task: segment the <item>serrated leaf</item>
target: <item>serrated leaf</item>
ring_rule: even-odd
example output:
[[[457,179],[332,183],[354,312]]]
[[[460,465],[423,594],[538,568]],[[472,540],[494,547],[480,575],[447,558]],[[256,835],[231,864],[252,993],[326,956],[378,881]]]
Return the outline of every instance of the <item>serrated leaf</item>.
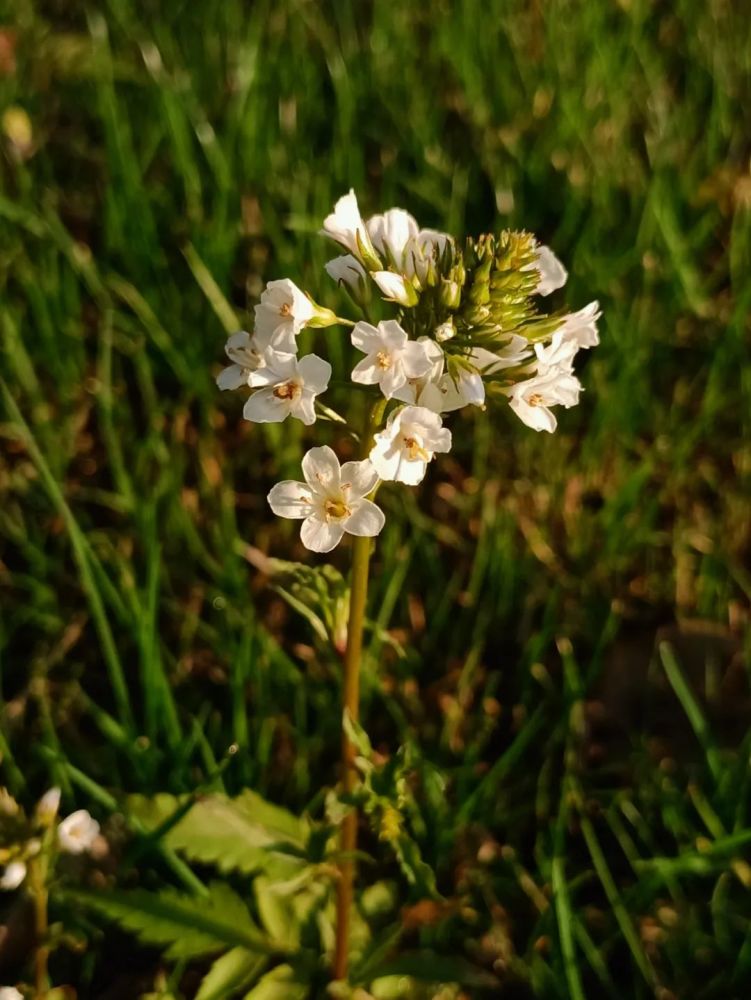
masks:
[[[275,968],[265,975],[251,991],[245,995],[244,1000],[308,1000],[309,994],[309,986],[302,982],[299,977],[299,973],[289,965],[280,965]]]
[[[254,923],[242,899],[225,883],[215,882],[210,885],[208,897],[192,897],[169,890],[154,894],[144,890],[96,892],[82,889],[66,893],[67,897],[93,909],[133,933],[144,943],[167,947],[166,956],[173,958],[192,958],[239,946],[258,955],[283,953],[285,949],[267,938]]]
[[[243,948],[233,948],[215,961],[202,981],[195,1000],[227,1000],[242,989],[246,989],[262,971],[268,960],[265,956],[260,956]]]
[[[164,840],[168,846],[183,853],[189,860],[216,865],[222,873],[234,870],[249,874],[261,871],[276,879],[290,878],[304,866],[304,859],[298,856],[304,852],[307,833],[306,824],[288,811],[269,803],[250,789],[233,799],[219,794],[201,797],[178,822],[166,832]],[[148,828],[155,829],[164,823],[180,804],[178,800],[168,796],[158,796],[151,800],[131,799],[131,808]]]

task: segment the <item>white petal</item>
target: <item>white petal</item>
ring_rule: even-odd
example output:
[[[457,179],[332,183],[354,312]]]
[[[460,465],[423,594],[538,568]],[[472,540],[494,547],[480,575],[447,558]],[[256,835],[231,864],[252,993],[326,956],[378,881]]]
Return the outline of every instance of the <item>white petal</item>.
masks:
[[[407,378],[405,373],[401,364],[393,364],[387,369],[382,371],[380,381],[381,390],[386,399],[392,398],[395,392],[406,384]]]
[[[351,333],[351,343],[359,350],[367,354],[375,353],[382,349],[383,345],[383,339],[379,329],[363,321],[361,321],[356,324]]]
[[[540,276],[538,284],[535,290],[537,294],[545,296],[562,287],[566,282],[568,275],[566,270],[560,261],[549,247],[540,244],[537,251],[537,255],[534,267],[538,270]]]
[[[312,492],[306,484],[294,481],[282,481],[274,486],[267,496],[267,500],[273,512],[278,516],[290,519],[303,519],[309,516],[312,508],[313,496]]]
[[[377,384],[382,380],[384,370],[378,365],[375,354],[369,354],[356,365],[352,372],[351,377],[353,381],[359,384],[372,385]]]
[[[219,388],[223,390],[232,390],[248,384],[248,378],[249,372],[235,363],[223,369],[216,378],[216,383]]]
[[[344,522],[344,530],[348,533],[353,535],[371,537],[376,536],[381,530],[385,522],[385,517],[381,509],[374,503],[366,499],[362,499],[349,517]]]
[[[5,868],[3,873],[0,877],[0,890],[11,891],[19,887],[23,882],[26,876],[27,870],[26,865],[21,861],[11,861]]]
[[[315,354],[303,356],[298,363],[298,370],[304,382],[305,387],[310,389],[315,394],[323,393],[327,389],[332,371],[331,364]]]
[[[343,523],[339,521],[331,521],[327,522],[317,516],[310,516],[303,523],[301,529],[301,539],[305,547],[314,552],[323,553],[331,551],[340,541],[344,533]]]
[[[270,422],[281,422],[289,415],[291,403],[289,399],[281,399],[274,395],[274,388],[269,386],[258,390],[249,397],[243,409],[243,417],[248,421],[261,423]]]
[[[405,249],[409,240],[417,235],[418,229],[416,221],[409,213],[402,209],[394,208],[381,215],[373,216],[366,224],[369,233],[376,249],[384,255],[390,255],[399,266]]]
[[[306,387],[302,391],[301,395],[291,403],[290,410],[290,414],[304,424],[309,426],[316,422],[315,403],[315,394]]]
[[[348,498],[360,498],[366,496],[375,486],[378,479],[378,474],[370,461],[366,459],[361,461],[350,461],[341,466],[341,487],[344,491],[349,484]]]
[[[98,822],[91,817],[87,810],[81,809],[71,814],[60,823],[57,829],[58,842],[62,850],[72,854],[80,854],[90,850],[99,834],[100,828]]]
[[[396,320],[387,320],[379,322],[378,329],[383,344],[395,350],[402,350],[408,341],[408,334]]]
[[[528,426],[538,431],[546,431],[552,433],[556,429],[557,421],[553,413],[546,407],[542,405],[530,406],[520,396],[512,396],[510,400],[510,406],[521,420]]]
[[[429,354],[425,344],[420,341],[409,341],[404,346],[402,353],[402,363],[406,375],[410,378],[418,378],[427,375],[433,366],[434,362]]]
[[[374,280],[383,294],[388,300],[393,301],[405,306],[408,306],[414,303],[415,299],[414,293],[402,276],[389,271],[382,270],[373,272],[371,276]]]
[[[329,261],[325,265],[325,269],[331,278],[338,282],[342,282],[351,287],[357,287],[361,281],[365,281],[366,277],[366,273],[364,269],[357,259],[352,254],[346,254]]]
[[[330,492],[338,489],[340,481],[340,464],[335,452],[327,445],[310,449],[302,459],[302,468],[305,479],[315,493]]]

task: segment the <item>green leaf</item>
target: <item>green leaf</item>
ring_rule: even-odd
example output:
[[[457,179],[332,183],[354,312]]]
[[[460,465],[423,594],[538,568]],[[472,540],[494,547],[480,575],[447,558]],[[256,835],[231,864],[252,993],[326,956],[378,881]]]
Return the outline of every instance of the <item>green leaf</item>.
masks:
[[[415,841],[403,833],[393,844],[399,865],[411,886],[424,896],[426,895],[433,899],[438,899],[442,898],[437,888],[434,872],[426,862],[422,859],[419,848]]]
[[[195,1000],[226,1000],[240,990],[247,987],[261,972],[267,961],[266,957],[250,952],[243,948],[233,948],[215,961],[202,981]]]
[[[348,739],[355,747],[360,755],[369,761],[372,756],[372,746],[365,730],[357,721],[353,719],[346,707],[343,714],[343,727]]]
[[[244,1000],[308,1000],[309,994],[309,986],[301,981],[298,972],[289,965],[280,965],[266,974],[250,992],[245,995]]]
[[[143,890],[97,892],[81,889],[64,894],[71,900],[93,909],[133,933],[144,943],[168,947],[165,954],[171,958],[192,958],[238,946],[260,955],[283,953],[285,949],[269,940],[254,923],[243,901],[225,883],[215,882],[209,886],[209,897],[191,897],[169,890],[154,894]]]
[[[287,879],[298,873],[305,863],[302,857],[307,839],[307,825],[288,811],[267,802],[253,791],[246,790],[233,800],[219,793],[200,798],[184,816],[165,833],[164,842],[193,861],[216,865],[222,873],[234,870],[249,873],[261,871],[276,879]],[[158,796],[150,801],[133,796],[129,802],[130,808],[148,828],[155,829],[165,823],[180,806],[179,800],[169,796]]]

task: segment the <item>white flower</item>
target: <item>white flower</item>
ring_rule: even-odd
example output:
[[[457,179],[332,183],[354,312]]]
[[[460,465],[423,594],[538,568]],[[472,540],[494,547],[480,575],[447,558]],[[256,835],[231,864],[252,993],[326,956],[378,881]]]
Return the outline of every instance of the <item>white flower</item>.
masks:
[[[417,343],[423,345],[430,362],[430,369],[422,376],[408,378],[405,384],[395,391],[392,398],[407,403],[425,407],[437,413],[441,412],[443,396],[439,388],[441,377],[443,375],[445,359],[443,349],[433,340],[426,336],[418,338]]]
[[[593,301],[577,312],[563,317],[562,325],[559,329],[563,330],[567,339],[574,340],[580,348],[587,349],[599,345],[599,337],[597,329],[597,321],[602,315],[598,301]]]
[[[38,802],[36,810],[38,818],[45,823],[50,823],[57,815],[59,808],[61,797],[61,790],[57,787],[53,787],[46,792]]]
[[[447,245],[453,243],[452,237],[445,233],[430,229],[423,229],[414,237],[410,241],[405,250],[405,273],[408,278],[416,277],[421,285],[425,287],[432,262],[443,254]]]
[[[450,412],[462,408],[467,405],[484,406],[485,398],[485,388],[480,374],[460,367],[455,374],[447,373],[441,378],[438,387],[442,397],[440,412]]]
[[[358,322],[351,333],[352,344],[367,356],[354,367],[352,378],[356,383],[370,385],[378,384],[387,399],[392,398],[396,390],[405,385],[408,379],[423,376],[430,370],[432,363],[424,342],[409,340],[408,335],[395,319],[380,322],[377,328],[365,322]]]
[[[263,355],[264,365],[250,376],[250,386],[259,389],[249,397],[243,409],[244,418],[253,422],[280,422],[291,415],[309,426],[315,422],[315,397],[327,389],[332,369],[329,363],[313,353],[298,360],[295,356],[276,352],[268,348]]]
[[[396,302],[401,305],[407,307],[414,306],[418,300],[418,296],[412,284],[402,276],[391,271],[379,270],[370,274],[387,300]]]
[[[380,265],[365,224],[362,219],[354,190],[350,189],[349,193],[341,197],[335,204],[333,213],[329,214],[324,221],[323,225],[322,234],[330,236],[343,246],[353,255],[367,264],[374,264],[376,268]]]
[[[366,224],[368,232],[377,251],[401,272],[405,267],[405,252],[410,241],[418,236],[419,228],[415,219],[405,210],[398,208],[393,208],[384,213],[371,217]]]
[[[534,263],[528,265],[522,270],[537,270],[539,274],[539,279],[534,293],[545,296],[560,288],[566,283],[568,274],[565,268],[550,248],[544,245],[538,245]]]
[[[573,368],[573,360],[579,349],[579,345],[575,339],[570,338],[565,329],[559,328],[553,335],[549,345],[535,344],[535,351],[538,363],[537,368],[537,373],[542,374],[550,368],[556,368],[571,372]]]
[[[537,431],[545,430],[552,433],[556,429],[557,421],[549,407],[560,404],[567,408],[577,405],[581,386],[576,377],[564,369],[552,368],[544,371],[525,381],[518,383],[507,391],[510,398],[510,406],[523,422]]]
[[[380,477],[385,480],[402,482],[414,486],[423,479],[429,462],[436,452],[448,452],[451,447],[451,432],[442,426],[440,415],[422,406],[406,406],[391,414],[383,431],[375,435],[375,443],[369,457]]]
[[[90,850],[98,837],[100,829],[98,822],[91,817],[87,810],[82,809],[74,812],[61,822],[57,830],[59,846],[63,851],[73,854],[80,854]]]
[[[235,389],[247,383],[249,375],[261,365],[261,352],[256,338],[245,331],[237,331],[228,338],[225,348],[226,354],[233,363],[222,370],[216,378],[216,382],[219,388],[223,390]]]
[[[27,873],[26,863],[18,861],[11,861],[5,868],[3,873],[0,877],[0,890],[11,891],[19,887],[23,882]]]
[[[441,343],[445,342],[453,338],[456,334],[456,329],[452,319],[448,319],[437,327],[434,331],[435,340]]]
[[[360,292],[367,278],[367,274],[359,261],[351,254],[346,254],[328,261],[324,266],[329,276],[338,283],[345,283],[352,291]]]
[[[23,996],[19,990],[14,987],[8,986],[0,987],[0,1000],[23,1000]]]
[[[301,290],[289,279],[279,279],[268,283],[255,310],[255,339],[258,347],[263,350],[270,346],[281,352],[292,354],[296,353],[296,338],[301,330],[315,316],[315,306]]]
[[[374,489],[378,479],[377,473],[369,461],[348,462],[341,466],[336,455],[329,446],[310,449],[301,461],[305,482],[285,481],[274,486],[268,495],[268,501],[274,513],[285,518],[302,519],[301,540],[308,549],[321,553],[331,551],[339,542],[345,533],[369,537],[377,535],[383,526],[385,520],[382,510],[365,497]]]
[[[512,334],[506,343],[496,351],[490,351],[484,348],[474,348],[471,353],[470,359],[483,375],[490,375],[495,374],[504,369],[515,366],[530,358],[532,353],[530,345],[526,338],[520,335]]]

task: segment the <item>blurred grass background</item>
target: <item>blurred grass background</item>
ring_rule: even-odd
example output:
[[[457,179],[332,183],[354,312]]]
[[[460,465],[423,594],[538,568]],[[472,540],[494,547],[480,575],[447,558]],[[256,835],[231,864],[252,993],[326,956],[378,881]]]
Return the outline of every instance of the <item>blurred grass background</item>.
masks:
[[[0,675],[3,781],[28,802],[53,782],[73,801],[105,814],[126,792],[185,791],[207,782],[234,791],[248,784],[299,812],[334,778],[339,719],[337,665],[257,570],[259,553],[303,559],[294,527],[271,518],[264,497],[274,480],[297,475],[302,448],[337,439],[333,430],[251,426],[241,419],[241,398],[215,388],[226,333],[247,323],[265,281],[287,275],[328,305],[338,303],[322,265],[336,251],[316,233],[335,199],[353,185],[365,215],[399,204],[428,225],[463,235],[513,226],[533,230],[570,268],[565,300],[572,309],[600,299],[602,344],[582,365],[583,403],[562,415],[556,436],[536,435],[505,410],[457,417],[453,449],[418,491],[383,491],[389,526],[376,552],[364,716],[382,753],[408,742],[448,791],[422,797],[415,829],[447,897],[474,900],[474,924],[452,910],[438,925],[413,931],[502,972],[505,996],[743,997],[751,982],[748,604],[751,593],[749,312],[751,305],[751,18],[733,2],[478,2],[218,2],[153,4],[111,0],[94,5],[16,0],[0,16],[0,94],[3,140],[0,210]],[[347,377],[346,337],[319,331],[313,344]],[[239,748],[219,778],[214,775],[233,741]],[[97,979],[95,958],[79,975]]]

